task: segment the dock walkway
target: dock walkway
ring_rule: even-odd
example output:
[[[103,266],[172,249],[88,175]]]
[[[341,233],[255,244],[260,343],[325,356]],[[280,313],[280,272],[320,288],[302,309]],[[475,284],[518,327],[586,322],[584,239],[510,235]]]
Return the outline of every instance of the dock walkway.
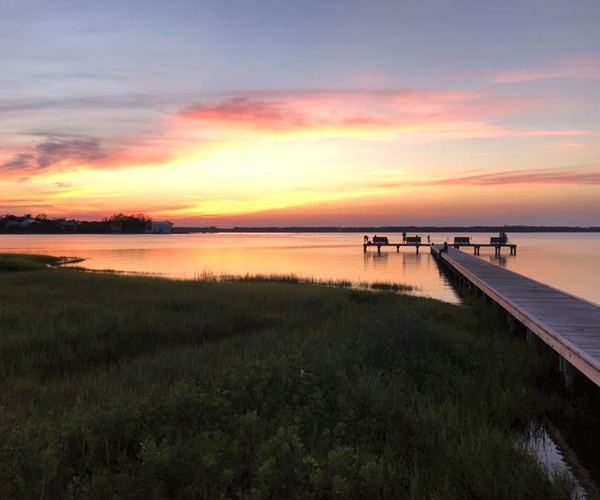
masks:
[[[502,307],[512,316],[556,351],[560,356],[561,370],[568,376],[573,366],[600,387],[600,306],[496,265],[489,263],[451,247],[447,253],[440,253],[442,245],[431,245],[431,250],[440,260]]]

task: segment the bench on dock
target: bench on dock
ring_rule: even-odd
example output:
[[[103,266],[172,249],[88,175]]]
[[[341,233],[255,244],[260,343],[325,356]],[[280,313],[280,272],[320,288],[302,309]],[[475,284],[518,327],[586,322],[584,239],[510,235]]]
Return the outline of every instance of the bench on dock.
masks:
[[[454,237],[454,244],[471,244],[471,238],[469,237]]]
[[[417,236],[409,236],[406,238],[406,242],[409,243],[421,243],[421,237]]]
[[[504,245],[507,244],[507,238],[505,237],[491,237],[490,240],[490,244],[500,244]]]
[[[373,239],[373,244],[389,244],[389,241],[387,237],[380,237],[374,236]]]

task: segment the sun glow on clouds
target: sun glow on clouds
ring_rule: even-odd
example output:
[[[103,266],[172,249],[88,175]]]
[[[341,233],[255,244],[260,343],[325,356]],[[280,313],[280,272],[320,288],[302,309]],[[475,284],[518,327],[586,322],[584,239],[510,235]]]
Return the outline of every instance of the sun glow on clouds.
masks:
[[[392,89],[384,90],[316,90],[248,93],[195,102],[172,112],[160,123],[160,134],[107,138],[50,136],[27,149],[4,149],[0,163],[1,210],[38,210],[57,215],[104,216],[116,211],[145,212],[154,217],[195,220],[284,211],[289,214],[311,213],[311,208],[333,203],[350,224],[357,215],[357,200],[370,200],[374,207],[383,204],[380,212],[366,211],[381,219],[381,213],[398,211],[400,196],[404,213],[427,211],[435,218],[441,202],[455,199],[457,193],[468,194],[482,210],[490,204],[482,194],[494,186],[528,186],[597,185],[599,166],[537,172],[526,164],[517,172],[488,172],[467,177],[447,167],[451,153],[467,166],[480,168],[476,161],[469,163],[457,145],[478,140],[510,140],[532,141],[596,137],[597,132],[572,128],[515,129],[505,125],[505,118],[528,110],[529,99],[503,99],[478,93]],[[405,161],[414,149],[423,152],[415,162]],[[458,215],[461,200],[446,209]],[[506,189],[503,196],[515,198],[514,189]],[[475,201],[473,185],[479,190]]]
[[[484,121],[485,116],[495,114],[495,110],[477,94],[432,92],[409,90],[349,91],[308,91],[292,93],[259,94],[251,97],[228,97],[217,103],[195,103],[182,110],[177,116],[193,127],[194,122],[217,130],[236,131],[247,131],[312,138],[352,137],[370,139],[393,134],[436,137],[469,138],[503,134],[502,130]]]

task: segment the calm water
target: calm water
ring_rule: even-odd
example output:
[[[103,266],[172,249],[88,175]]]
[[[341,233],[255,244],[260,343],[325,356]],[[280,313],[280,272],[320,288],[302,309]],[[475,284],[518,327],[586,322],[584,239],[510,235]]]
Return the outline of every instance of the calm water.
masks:
[[[95,269],[114,269],[122,271],[156,273],[179,278],[193,278],[205,272],[234,274],[257,273],[291,273],[306,277],[348,279],[355,281],[389,281],[407,283],[420,288],[418,293],[451,302],[459,302],[456,293],[439,270],[428,250],[422,248],[420,255],[416,255],[414,249],[383,249],[380,257],[372,249],[365,255],[362,251],[362,235],[345,233],[303,233],[299,234],[205,234],[165,235],[0,235],[0,252],[28,252],[81,257],[86,259],[84,266]],[[528,234],[509,234],[511,241],[519,245],[517,256],[509,256],[507,249],[500,258],[494,257],[493,249],[481,249],[481,258],[600,304],[600,233],[584,233]],[[459,234],[434,233],[431,240],[441,243]],[[474,241],[489,242],[490,234],[472,234]],[[400,234],[388,234],[391,242],[400,241]]]

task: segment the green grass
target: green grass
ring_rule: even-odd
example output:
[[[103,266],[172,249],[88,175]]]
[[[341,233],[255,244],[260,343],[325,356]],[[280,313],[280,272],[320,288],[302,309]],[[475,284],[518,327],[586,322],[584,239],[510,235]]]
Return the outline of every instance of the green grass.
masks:
[[[38,256],[0,256],[1,269],[0,276],[0,499],[289,499],[568,499],[571,486],[564,478],[549,473],[518,443],[531,426],[562,403],[547,383],[553,360],[509,334],[493,312],[475,303],[463,307],[386,291],[379,293],[342,287],[316,286],[286,278],[178,281],[155,278],[87,273],[72,269],[48,267],[56,261]]]

